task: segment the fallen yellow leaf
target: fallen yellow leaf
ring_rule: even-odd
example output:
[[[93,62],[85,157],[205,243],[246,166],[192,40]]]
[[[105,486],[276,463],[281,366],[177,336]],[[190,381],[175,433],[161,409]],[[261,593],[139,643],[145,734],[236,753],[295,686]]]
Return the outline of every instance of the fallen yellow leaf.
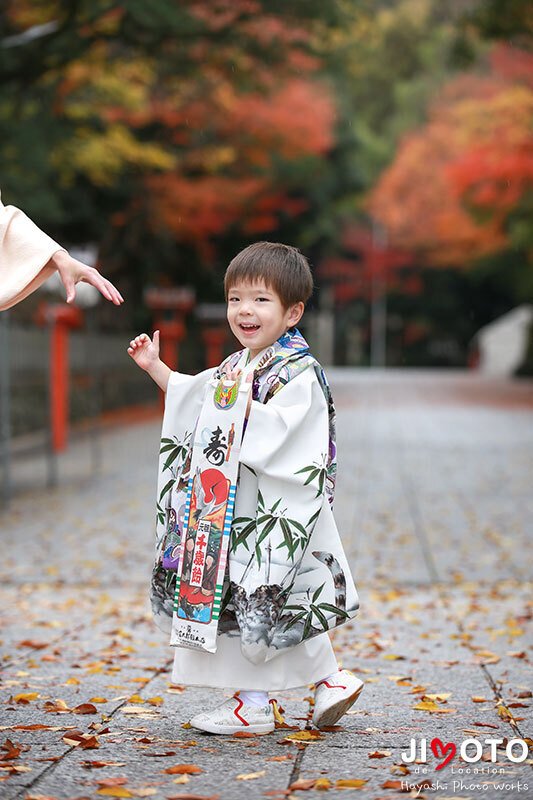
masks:
[[[161,705],[163,702],[163,698],[159,696],[155,696],[151,698],[148,698],[146,701],[147,703],[152,705],[157,706]]]
[[[475,654],[477,657],[481,659],[483,663],[490,664],[497,664],[500,660],[500,656],[499,656],[491,651],[487,650],[477,650]]]
[[[240,780],[244,781],[257,779],[257,778],[261,777],[266,774],[266,770],[262,770],[257,772],[244,774],[240,774],[236,776],[236,780]]]
[[[153,717],[157,715],[157,713],[155,710],[132,705],[121,707],[120,711],[124,714],[140,715],[148,717],[152,716]]]
[[[393,774],[399,774],[403,775],[410,774],[410,771],[406,765],[402,764],[395,764],[390,768],[390,772]]]
[[[40,694],[36,692],[29,692],[27,693],[20,693],[14,696],[13,700],[17,703],[28,703],[39,698]]]
[[[130,798],[134,796],[129,790],[119,786],[110,786],[108,787],[104,787],[96,790],[96,794],[101,795],[116,797],[126,798]]]
[[[500,718],[505,721],[510,721],[515,719],[512,714],[506,706],[501,703],[498,703],[497,708],[497,712]]]
[[[364,787],[368,781],[364,779],[338,779],[335,784],[335,788],[354,788],[359,789]]]
[[[314,741],[325,737],[317,731],[313,730],[303,730],[288,734],[284,738],[285,740],[308,741],[306,742]]]
[[[423,700],[413,707],[414,710],[418,710],[425,711],[432,713],[455,713],[457,709],[448,708],[444,708],[436,704],[434,700]]]
[[[413,707],[414,710],[419,710],[431,712],[437,711],[439,710],[437,704],[432,700],[423,700]]]
[[[44,705],[44,709],[48,712],[68,712],[72,710],[69,707],[66,702],[61,699],[57,699],[53,701],[46,701]]]
[[[440,693],[438,694],[426,694],[425,696],[428,698],[432,700],[443,701],[447,700],[451,695],[453,693]]]

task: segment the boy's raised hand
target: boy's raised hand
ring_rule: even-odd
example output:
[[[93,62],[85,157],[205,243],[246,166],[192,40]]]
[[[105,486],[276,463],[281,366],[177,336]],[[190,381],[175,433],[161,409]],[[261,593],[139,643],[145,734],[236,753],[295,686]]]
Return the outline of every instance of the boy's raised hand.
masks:
[[[128,354],[131,356],[138,366],[147,371],[159,361],[159,339],[160,333],[157,329],[154,333],[152,341],[148,335],[144,333],[139,335],[130,341],[130,345],[127,350]]]

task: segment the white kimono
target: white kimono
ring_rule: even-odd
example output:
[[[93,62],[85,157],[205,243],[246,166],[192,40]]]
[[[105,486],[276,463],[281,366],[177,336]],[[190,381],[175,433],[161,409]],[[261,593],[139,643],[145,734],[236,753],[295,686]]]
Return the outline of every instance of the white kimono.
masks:
[[[52,256],[62,247],[41,230],[19,209],[13,206],[3,206],[0,196],[0,311],[8,309],[27,297],[55,272],[55,268],[46,266]]]
[[[337,664],[327,631],[358,613],[358,599],[333,516],[331,505],[334,479],[334,445],[330,441],[329,408],[318,366],[309,354],[304,338],[297,331],[287,334],[248,363],[248,349],[229,358],[230,367],[262,375],[263,385],[253,390],[263,401],[253,400],[239,455],[240,466],[226,572],[226,607],[220,618],[216,653],[176,646],[172,682],[211,687],[274,691],[304,686],[335,672]],[[156,559],[152,582],[152,606],[156,623],[167,631],[171,612],[172,578],[160,566],[169,533],[165,523],[164,504],[179,528],[183,516],[181,492],[189,475],[191,443],[200,409],[212,391],[212,368],[194,376],[172,373],[168,387],[162,435],[163,451],[160,463],[158,521],[156,536]],[[179,447],[182,451],[172,450],[172,436]],[[275,391],[265,399],[268,386]],[[277,371],[267,366],[277,362]]]

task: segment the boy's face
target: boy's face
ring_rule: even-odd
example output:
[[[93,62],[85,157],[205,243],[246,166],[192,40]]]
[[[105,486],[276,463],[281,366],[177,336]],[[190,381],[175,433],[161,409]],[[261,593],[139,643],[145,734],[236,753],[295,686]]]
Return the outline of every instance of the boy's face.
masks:
[[[237,283],[228,292],[227,318],[232,331],[243,347],[250,348],[250,357],[254,358],[259,352],[272,344],[290,327],[297,324],[303,314],[304,308],[303,302],[299,302],[288,309],[284,308],[279,297],[273,288],[268,288],[263,281],[249,283]]]

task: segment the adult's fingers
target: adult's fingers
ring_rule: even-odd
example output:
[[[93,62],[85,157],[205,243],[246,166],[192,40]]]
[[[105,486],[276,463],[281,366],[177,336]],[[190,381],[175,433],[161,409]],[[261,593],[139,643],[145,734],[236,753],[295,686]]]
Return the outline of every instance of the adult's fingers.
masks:
[[[87,282],[94,286],[107,299],[116,305],[120,305],[124,301],[123,298],[118,290],[110,281],[102,276],[94,267],[92,270],[87,269],[80,277],[79,279]]]
[[[70,275],[65,275],[63,280],[63,284],[66,292],[66,302],[70,303],[74,301],[76,294],[75,282]]]

